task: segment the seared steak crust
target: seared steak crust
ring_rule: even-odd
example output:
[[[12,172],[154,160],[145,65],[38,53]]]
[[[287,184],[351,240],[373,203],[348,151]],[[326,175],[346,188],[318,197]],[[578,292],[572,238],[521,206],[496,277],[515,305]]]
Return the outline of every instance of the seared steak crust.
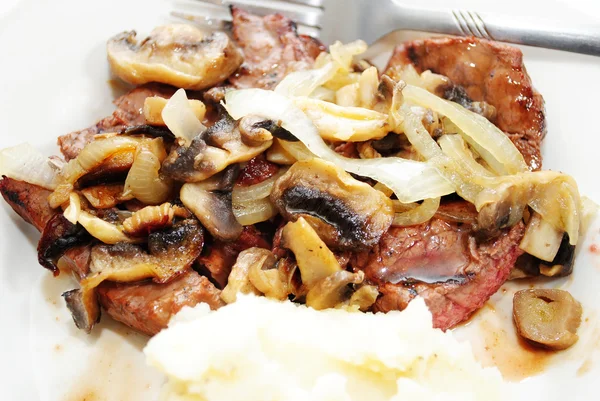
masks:
[[[101,120],[94,125],[85,129],[60,136],[58,139],[58,144],[62,153],[67,161],[76,157],[79,153],[96,135],[107,132],[117,132],[125,127],[144,124],[143,107],[146,97],[157,96],[168,98],[174,93],[174,89],[167,86],[155,84],[150,84],[135,88],[126,94],[116,99],[114,103],[117,107],[113,114]]]
[[[412,41],[399,46],[395,50],[385,72],[394,78],[396,66],[413,64],[419,73],[427,70],[447,76],[455,84],[463,87],[470,98],[475,101],[484,101],[496,108],[497,112],[493,123],[506,133],[523,155],[531,170],[539,170],[543,164],[540,150],[541,142],[546,133],[544,102],[542,96],[533,88],[531,80],[525,68],[521,51],[515,47],[471,37],[447,37]]]
[[[46,224],[57,212],[49,206],[47,199],[51,192],[41,187],[21,181],[15,180],[4,176],[0,181],[0,192],[5,200],[13,209],[18,214],[27,222],[31,224],[41,232],[45,228]]]
[[[317,39],[297,35],[296,24],[289,19],[279,14],[268,15],[264,17],[253,15],[237,7],[232,7],[233,29],[234,38],[244,54],[244,62],[238,71],[228,79],[235,88],[254,88],[273,89],[283,78],[286,74],[294,71],[303,70],[311,67],[316,57],[324,47]]]
[[[225,304],[220,300],[220,291],[205,277],[193,271],[188,271],[167,284],[159,284],[149,281],[134,283],[120,283],[105,282],[98,289],[100,303],[109,315],[115,319],[138,331],[151,336],[166,328],[171,317],[185,306],[194,306],[201,302],[207,303],[213,310]]]

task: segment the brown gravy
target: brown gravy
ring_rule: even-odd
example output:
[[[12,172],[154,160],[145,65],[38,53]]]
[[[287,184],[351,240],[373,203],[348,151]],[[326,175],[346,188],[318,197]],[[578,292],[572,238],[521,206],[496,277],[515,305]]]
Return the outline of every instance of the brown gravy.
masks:
[[[520,338],[514,333],[508,332],[505,328],[499,327],[485,320],[479,322],[482,339],[482,345],[483,349],[478,349],[474,346],[477,357],[484,366],[496,366],[500,371],[505,379],[509,381],[519,381],[543,372],[553,360],[554,353],[550,351],[535,348]]]

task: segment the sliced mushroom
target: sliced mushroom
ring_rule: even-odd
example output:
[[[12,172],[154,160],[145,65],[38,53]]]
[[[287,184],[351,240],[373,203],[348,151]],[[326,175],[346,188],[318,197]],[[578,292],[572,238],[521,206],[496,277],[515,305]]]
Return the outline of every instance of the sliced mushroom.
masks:
[[[392,201],[381,192],[364,183],[357,180],[334,164],[318,159],[296,162],[275,184],[271,193],[271,200],[285,218],[292,220],[302,217],[315,229],[326,244],[331,247],[345,249],[365,249],[378,243],[381,235],[387,231],[393,221],[394,213]]]
[[[577,301],[566,291],[555,289],[532,289],[519,291],[514,295],[513,306],[513,315],[517,331],[522,337],[534,345],[555,350],[561,350],[571,347],[578,339],[577,330],[581,322],[582,310],[581,304]]]
[[[283,300],[287,299],[289,292],[287,281],[287,277],[285,273],[277,268],[276,263],[277,261],[275,256],[271,251],[261,248],[254,247],[243,252],[253,253],[256,260],[249,268],[248,277],[253,286],[268,298]]]
[[[519,247],[524,251],[544,261],[551,262],[556,257],[561,243],[564,236],[564,232],[558,230],[540,216],[538,213],[534,212],[531,216],[528,223],[526,231],[520,243]]]
[[[232,166],[221,173],[203,182],[195,183],[188,183],[183,185],[180,192],[180,198],[182,203],[199,219],[202,224],[211,234],[214,237],[224,241],[232,241],[238,238],[242,232],[243,228],[234,215],[232,207],[232,189],[239,170],[236,166]]]
[[[353,292],[351,285],[363,283],[364,279],[364,272],[360,271],[353,273],[342,270],[322,279],[313,286],[308,292],[306,298],[306,305],[318,310],[333,308],[350,299]]]
[[[355,291],[347,302],[340,305],[346,309],[352,311],[359,310],[365,312],[375,303],[379,295],[379,291],[377,287],[372,285],[363,285]]]
[[[242,55],[228,36],[222,32],[215,32],[210,35],[191,25],[181,24],[172,24],[155,28],[147,38],[137,40],[135,31],[123,32],[110,39],[107,44],[108,59],[113,73],[125,81],[137,85],[152,82],[159,82],[186,89],[199,90],[211,87],[223,81],[236,71],[243,61]]]
[[[129,136],[142,135],[147,137],[156,138],[162,138],[166,141],[172,141],[176,139],[175,135],[167,128],[162,126],[156,126],[145,124],[144,125],[130,126],[123,128],[120,132],[121,135]]]
[[[100,308],[95,291],[85,292],[79,289],[75,289],[63,293],[62,295],[71,314],[77,328],[85,331],[89,334],[96,323],[98,323],[101,315]]]
[[[254,247],[243,251],[239,254],[230,274],[228,279],[228,283],[221,293],[221,299],[230,304],[235,301],[238,293],[259,295],[264,294],[266,297],[281,300],[286,300],[288,295],[287,278],[284,272],[280,271],[276,266],[276,257],[268,250],[261,248]]]
[[[261,292],[250,282],[249,275],[249,271],[254,264],[259,262],[262,257],[263,256],[251,250],[259,248],[251,248],[240,253],[229,275],[227,284],[220,294],[221,299],[228,304],[236,301],[238,293],[247,294],[261,295]]]
[[[221,119],[191,141],[189,147],[181,146],[174,150],[165,161],[160,172],[174,179],[185,182],[200,182],[223,170],[230,165],[248,161],[269,148],[272,143],[272,135],[265,129],[255,129],[251,132],[246,129],[249,125],[244,118],[237,122],[232,119],[226,112],[222,112]]]
[[[293,252],[300,270],[303,284],[310,288],[319,281],[341,270],[341,268],[334,254],[321,239],[317,233],[302,216],[295,222],[287,223],[282,232],[282,238],[284,246]]]
[[[57,265],[58,261],[68,249],[91,241],[91,237],[81,225],[76,225],[71,223],[61,214],[55,214],[48,222],[42,233],[42,236],[38,244],[38,261],[44,267],[50,270],[56,275],[59,271]]]
[[[203,234],[202,229],[196,220],[188,219],[174,224],[171,228],[150,234],[148,238],[148,251],[143,250],[140,246],[126,243],[121,243],[114,245],[98,245],[92,248],[90,263],[90,272],[81,282],[81,289],[69,291],[63,294],[77,327],[89,332],[99,317],[99,308],[96,293],[96,287],[104,281],[125,282],[133,282],[149,278],[158,283],[164,283],[171,280],[188,269],[200,254],[203,246]]]

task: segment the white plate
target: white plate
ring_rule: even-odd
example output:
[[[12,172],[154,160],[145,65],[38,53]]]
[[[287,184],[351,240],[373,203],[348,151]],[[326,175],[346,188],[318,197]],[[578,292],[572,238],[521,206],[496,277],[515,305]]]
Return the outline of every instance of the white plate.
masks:
[[[14,401],[150,400],[154,398],[161,383],[161,376],[145,366],[141,351],[146,339],[107,319],[89,336],[76,330],[60,296],[61,292],[75,285],[67,276],[55,280],[37,264],[35,251],[38,233],[16,216],[4,202],[0,202],[0,315],[3,319],[0,335],[0,381],[3,399]],[[0,130],[0,148],[29,140],[47,154],[57,153],[55,142],[58,135],[87,126],[112,111],[111,101],[117,92],[110,85],[104,47],[107,38],[118,32],[134,28],[144,32],[165,21],[171,4],[158,0],[132,1],[108,0],[85,2],[75,0],[55,1],[4,1],[0,9]],[[574,276],[547,285],[567,287],[584,304],[587,321],[582,325],[580,342],[570,350],[550,360],[522,352],[516,345],[509,313],[511,296],[501,292],[494,297],[495,309],[487,307],[458,334],[471,340],[485,362],[494,357],[504,371],[518,378],[518,364],[527,373],[543,367],[542,373],[510,387],[521,400],[592,399],[593,380],[600,372],[600,325],[597,308],[600,303],[600,257],[590,252],[590,246],[600,239],[598,220],[580,248]],[[582,193],[600,202],[596,171],[600,165],[597,154],[600,143],[597,96],[600,91],[600,59],[565,53],[525,48],[525,61],[534,83],[546,100],[549,134],[544,145],[545,167],[567,172],[576,177]],[[504,11],[518,10],[532,15],[543,7],[551,18],[550,10],[559,11],[562,18],[583,16],[575,9],[566,9],[564,0],[528,2],[512,10],[509,5],[519,5],[517,0],[502,3]],[[587,17],[600,18],[600,6],[582,0],[570,3],[586,10]],[[454,0],[452,6],[476,6],[478,2]],[[496,8],[489,2],[481,6],[488,10]]]

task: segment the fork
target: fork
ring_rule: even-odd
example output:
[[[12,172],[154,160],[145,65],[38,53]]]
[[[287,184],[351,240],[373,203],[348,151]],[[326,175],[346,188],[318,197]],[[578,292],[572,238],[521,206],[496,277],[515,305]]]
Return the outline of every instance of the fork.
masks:
[[[230,20],[223,12],[223,6],[238,5],[254,13],[261,15],[278,12],[294,20],[306,31],[329,45],[336,40],[346,42],[361,39],[371,44],[393,31],[406,30],[475,37],[479,38],[600,56],[600,24],[590,25],[540,19],[479,13],[473,11],[429,9],[399,3],[397,0],[212,0],[197,0],[186,3],[205,4],[214,7],[221,7],[221,14],[217,15],[217,8],[209,9],[209,15],[191,16],[187,13],[173,12],[175,16],[194,20],[220,29],[226,27]]]

